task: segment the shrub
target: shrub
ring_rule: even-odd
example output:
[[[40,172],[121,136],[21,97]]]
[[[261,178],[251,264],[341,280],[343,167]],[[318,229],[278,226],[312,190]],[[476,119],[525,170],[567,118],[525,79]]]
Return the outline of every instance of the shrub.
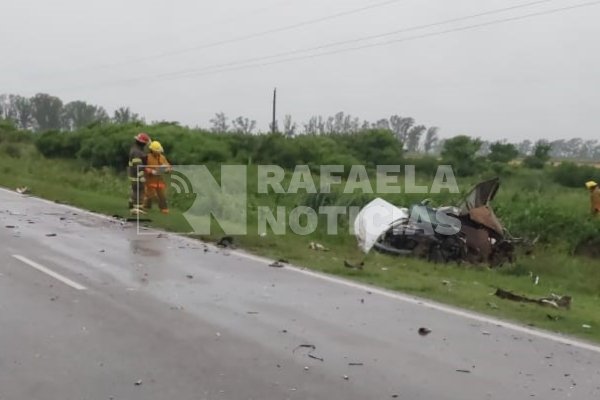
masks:
[[[555,182],[563,186],[577,188],[583,187],[584,183],[590,180],[595,180],[600,182],[600,170],[591,166],[580,166],[571,162],[562,163],[552,171],[552,177]]]
[[[3,153],[12,158],[20,158],[21,156],[21,148],[17,145],[13,143],[4,143],[0,148],[0,152]]]

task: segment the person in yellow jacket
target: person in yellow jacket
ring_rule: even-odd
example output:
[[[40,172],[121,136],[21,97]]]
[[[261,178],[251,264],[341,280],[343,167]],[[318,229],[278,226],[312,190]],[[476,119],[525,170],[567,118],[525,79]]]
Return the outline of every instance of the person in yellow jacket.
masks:
[[[166,184],[163,176],[171,171],[171,167],[168,161],[164,155],[164,151],[161,143],[157,141],[153,141],[149,147],[150,151],[148,155],[145,169],[146,177],[144,209],[151,209],[153,200],[157,200],[160,211],[164,214],[168,214],[169,212],[166,195]]]
[[[600,188],[597,183],[593,181],[590,181],[586,183],[586,188],[590,191],[591,199],[591,211],[594,216],[596,216],[600,214]]]

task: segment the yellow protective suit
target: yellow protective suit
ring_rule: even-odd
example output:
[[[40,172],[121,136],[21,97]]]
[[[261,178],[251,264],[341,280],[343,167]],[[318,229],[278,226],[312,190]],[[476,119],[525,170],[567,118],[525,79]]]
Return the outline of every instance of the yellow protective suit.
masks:
[[[166,214],[169,212],[167,203],[166,192],[166,184],[164,180],[164,174],[168,173],[171,169],[168,161],[164,155],[156,152],[150,152],[147,157],[145,172],[146,172],[145,197],[144,206],[147,210],[151,208],[153,200],[158,200],[158,204],[161,211]]]

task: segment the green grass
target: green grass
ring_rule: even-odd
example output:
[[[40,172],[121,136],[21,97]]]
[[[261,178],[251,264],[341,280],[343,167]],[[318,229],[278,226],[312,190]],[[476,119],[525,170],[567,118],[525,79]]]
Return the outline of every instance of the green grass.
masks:
[[[416,295],[498,317],[554,331],[573,335],[600,342],[600,265],[599,261],[572,256],[568,253],[569,244],[540,245],[532,256],[521,255],[516,265],[497,270],[463,265],[434,265],[416,259],[392,257],[374,253],[367,255],[365,269],[361,271],[344,268],[344,260],[356,261],[365,257],[357,248],[355,239],[347,231],[347,220],[337,236],[327,235],[320,230],[309,236],[298,236],[291,234],[258,236],[255,222],[250,223],[248,235],[236,238],[240,246],[248,251],[274,259],[282,258],[297,265],[381,287]],[[20,158],[0,157],[0,185],[14,189],[19,186],[28,186],[34,195],[70,204],[109,215],[127,215],[128,188],[125,178],[108,170],[98,171],[85,168],[73,161],[43,159],[31,148],[25,148]],[[551,217],[567,208],[570,221],[586,220],[587,198],[585,191],[572,191],[547,184],[538,172],[528,173],[516,172],[501,189],[498,199],[498,215],[506,216],[511,229],[518,231],[525,230],[519,218],[530,218],[530,223],[538,225],[530,233],[543,229],[546,214],[532,215],[539,211],[533,206],[547,204],[552,207],[546,211]],[[574,296],[572,309],[568,311],[506,301],[492,296],[497,287],[531,296],[544,296],[554,293]],[[150,212],[153,226],[176,232],[188,232],[190,228],[179,210],[173,208],[171,216],[164,216],[155,211]],[[305,195],[269,196],[264,195],[250,198],[251,208],[261,205],[297,205],[318,201]],[[335,195],[330,201],[339,204],[367,202],[369,198]],[[388,199],[400,205],[415,200],[414,196],[392,195]],[[326,252],[311,251],[308,246],[311,241],[317,241],[331,250]],[[221,235],[218,230],[202,239],[214,240]],[[540,285],[533,285],[530,273],[540,276]],[[548,230],[563,228],[554,226],[558,221],[545,221],[549,225]],[[249,221],[256,221],[256,215],[251,209]],[[473,181],[461,181],[461,186],[468,187]],[[583,324],[592,325],[592,330],[582,329]],[[528,213],[521,209],[529,207]],[[548,315],[559,318],[550,319]]]

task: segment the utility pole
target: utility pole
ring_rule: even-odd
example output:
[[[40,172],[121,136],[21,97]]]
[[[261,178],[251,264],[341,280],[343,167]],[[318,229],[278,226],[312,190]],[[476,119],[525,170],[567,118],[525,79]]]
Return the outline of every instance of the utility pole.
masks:
[[[277,94],[277,90],[275,87],[273,95],[273,103],[272,112],[273,110],[272,122],[271,126],[272,132],[273,134],[277,132],[277,128],[276,123],[277,125],[276,118],[276,106]]]

